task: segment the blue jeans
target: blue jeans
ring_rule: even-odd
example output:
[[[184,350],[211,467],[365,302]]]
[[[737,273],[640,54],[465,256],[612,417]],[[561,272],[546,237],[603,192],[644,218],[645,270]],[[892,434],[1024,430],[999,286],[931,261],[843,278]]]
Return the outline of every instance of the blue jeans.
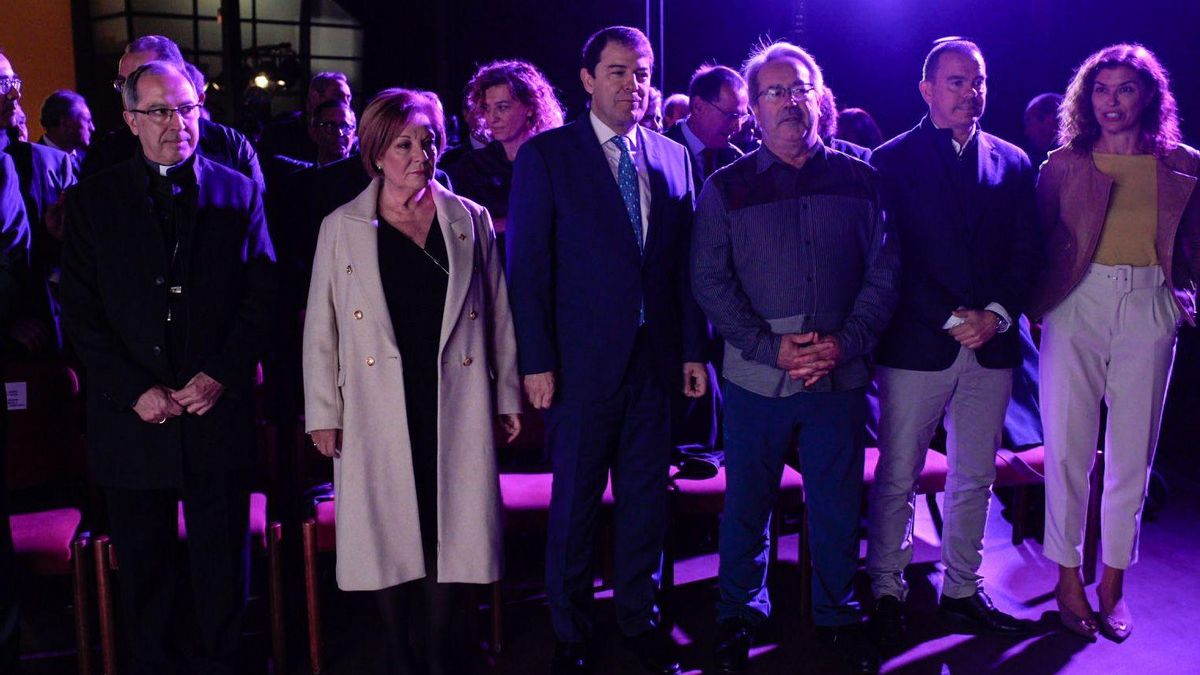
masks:
[[[738,618],[756,625],[770,615],[770,601],[766,583],[769,554],[769,523],[778,494],[785,458],[795,443],[799,446],[814,571],[812,583],[813,617],[818,626],[840,626],[858,621],[859,605],[853,599],[852,579],[858,564],[858,526],[862,491],[866,408],[864,390],[802,393],[778,399],[757,395],[727,381],[725,395],[726,504],[720,531],[720,551],[718,622]]]

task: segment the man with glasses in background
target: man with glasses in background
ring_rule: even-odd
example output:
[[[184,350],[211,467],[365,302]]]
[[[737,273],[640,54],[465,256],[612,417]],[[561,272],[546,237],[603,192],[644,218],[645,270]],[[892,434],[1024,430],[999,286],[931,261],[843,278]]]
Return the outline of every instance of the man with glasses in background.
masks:
[[[194,86],[180,63],[153,61],[133,70],[124,86],[124,119],[140,146],[130,159],[99,173],[68,192],[62,292],[64,327],[87,371],[89,462],[95,481],[104,491],[113,542],[121,561],[119,579],[135,674],[201,672],[217,675],[239,673],[238,645],[248,574],[248,480],[255,470],[253,379],[265,342],[275,291],[274,255],[263,214],[260,188],[253,181],[198,154],[200,105]],[[190,576],[199,647],[187,662],[170,647],[180,579]],[[178,555],[177,501],[182,503],[187,525],[187,558]]]
[[[261,187],[265,186],[256,151],[245,136],[232,128],[201,118],[198,123],[199,138],[196,150],[201,156],[230,168],[248,177]],[[156,35],[141,36],[128,45],[118,64],[118,76],[111,82],[119,95],[122,91],[127,77],[140,66],[152,60],[171,62],[184,69],[185,63],[178,46],[169,38]],[[87,178],[104,169],[128,160],[136,151],[138,143],[128,128],[123,125],[95,142],[85,158],[81,172],[81,178]],[[205,96],[201,90],[197,95],[197,103],[203,107]]]
[[[852,583],[858,560],[858,520],[863,478],[868,356],[896,306],[898,259],[893,240],[886,233],[876,174],[868,165],[825,147],[819,137],[819,103],[824,84],[820,68],[806,51],[781,41],[754,53],[743,68],[753,110],[763,133],[763,146],[711,176],[702,191],[695,218],[691,263],[693,293],[715,329],[724,337],[726,502],[720,529],[717,667],[723,672],[745,671],[755,630],[771,613],[767,576],[770,521],[788,454],[798,445],[813,563],[813,617],[820,638],[837,651],[852,672],[869,673],[879,670],[879,654],[862,628]]]
[[[22,282],[23,287],[16,298],[8,331],[14,358],[57,355],[61,351],[62,343],[58,323],[57,291],[61,253],[63,192],[77,180],[68,154],[41,144],[30,143],[20,138],[19,123],[25,116],[20,104],[22,82],[7,56],[0,51],[0,152],[11,158],[16,171],[30,229],[30,271]]]

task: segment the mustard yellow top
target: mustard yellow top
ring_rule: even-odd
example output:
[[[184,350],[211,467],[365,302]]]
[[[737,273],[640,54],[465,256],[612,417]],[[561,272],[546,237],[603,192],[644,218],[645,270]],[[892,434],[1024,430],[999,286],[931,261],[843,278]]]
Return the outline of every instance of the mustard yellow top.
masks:
[[[1105,221],[1093,262],[1105,265],[1151,266],[1159,263],[1155,247],[1157,224],[1157,159],[1152,155],[1125,155],[1094,152],[1093,157],[1099,170],[1114,181]]]

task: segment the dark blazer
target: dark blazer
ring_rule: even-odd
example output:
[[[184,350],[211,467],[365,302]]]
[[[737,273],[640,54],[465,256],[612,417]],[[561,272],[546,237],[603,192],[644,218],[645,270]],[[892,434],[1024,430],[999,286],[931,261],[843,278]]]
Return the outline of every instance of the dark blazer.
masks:
[[[64,326],[88,372],[89,383],[87,395],[89,448],[94,475],[101,485],[146,489],[177,486],[185,462],[192,473],[243,471],[254,465],[251,383],[262,350],[275,292],[274,254],[263,214],[260,189],[248,179],[199,155],[195,159],[197,190],[187,275],[184,279],[187,353],[173,356],[174,370],[165,353],[169,257],[148,196],[148,171],[141,155],[95,175],[68,191],[62,291]],[[186,414],[161,425],[143,423],[131,408],[141,394],[157,383],[178,389],[202,371],[227,387],[214,409],[201,417]]]
[[[684,147],[691,161],[694,190],[694,194],[698,196],[707,177],[704,173],[701,159],[693,154],[688,144],[682,128],[683,123],[681,120],[663,135]],[[726,166],[734,162],[744,154],[740,149],[730,143],[726,147],[718,150],[717,161],[718,169]]]
[[[235,129],[205,119],[199,118],[199,140],[197,152],[200,156],[229,168],[249,178],[259,186],[260,190],[266,189],[257,153],[247,138]],[[125,124],[91,144],[83,162],[81,178],[86,178],[105,169],[126,161],[141,151],[138,141]]]
[[[12,309],[28,275],[28,253],[30,238],[25,205],[21,196],[18,176],[11,158],[0,152],[0,327],[6,327],[12,318]]]
[[[962,167],[952,148],[948,130],[937,130],[926,117],[917,127],[890,140],[873,152],[872,163],[880,172],[885,208],[898,237],[901,255],[900,300],[891,323],[880,340],[875,359],[883,366],[932,372],[950,367],[961,347],[942,326],[957,308],[983,309],[992,301],[1001,304],[1015,324],[976,351],[979,364],[989,368],[1015,368],[1022,363],[1016,320],[1027,310],[1037,276],[1041,249],[1034,194],[1035,173],[1025,153],[1015,146],[981,130],[965,152],[977,155],[976,167]]]
[[[660,383],[672,392],[682,387],[682,362],[703,362],[704,318],[690,291],[688,257],[694,199],[691,164],[684,147],[644,128],[638,131],[651,182],[651,207],[644,253],[640,255],[622,197],[587,114],[571,124],[537,135],[520,149],[515,164],[507,230],[509,283],[522,375],[558,370],[558,389],[564,399],[597,400],[611,396],[618,389],[631,356],[638,327],[639,307],[644,300],[646,327]]]
[[[8,140],[4,134],[0,134],[0,152],[11,157],[20,181],[20,188],[30,229],[30,273],[15,310],[18,316],[38,319],[50,328],[55,338],[56,348],[61,346],[61,336],[58,331],[57,304],[47,284],[49,279],[59,269],[62,252],[62,243],[48,232],[45,219],[47,212],[59,199],[64,191],[76,182],[76,176],[69,154],[41,144]]]

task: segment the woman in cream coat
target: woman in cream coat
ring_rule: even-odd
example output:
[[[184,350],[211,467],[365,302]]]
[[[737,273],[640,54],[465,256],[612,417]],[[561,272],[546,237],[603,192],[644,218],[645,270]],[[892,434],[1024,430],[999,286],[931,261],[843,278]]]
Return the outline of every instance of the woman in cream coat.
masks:
[[[456,603],[456,584],[486,584],[500,578],[502,545],[495,433],[497,419],[511,441],[519,432],[520,399],[513,326],[491,221],[486,209],[451,193],[432,180],[436,156],[444,144],[444,125],[437,101],[424,92],[395,89],[382,92],[366,107],[361,124],[362,158],[374,180],[364,192],[326,217],[320,230],[304,327],[304,371],[306,426],[318,451],[334,458],[337,501],[337,582],[343,590],[375,590],[394,652],[390,661],[397,672],[412,672],[424,660],[426,673],[463,672],[452,666],[451,619]],[[410,633],[419,631],[424,654],[410,651]]]

